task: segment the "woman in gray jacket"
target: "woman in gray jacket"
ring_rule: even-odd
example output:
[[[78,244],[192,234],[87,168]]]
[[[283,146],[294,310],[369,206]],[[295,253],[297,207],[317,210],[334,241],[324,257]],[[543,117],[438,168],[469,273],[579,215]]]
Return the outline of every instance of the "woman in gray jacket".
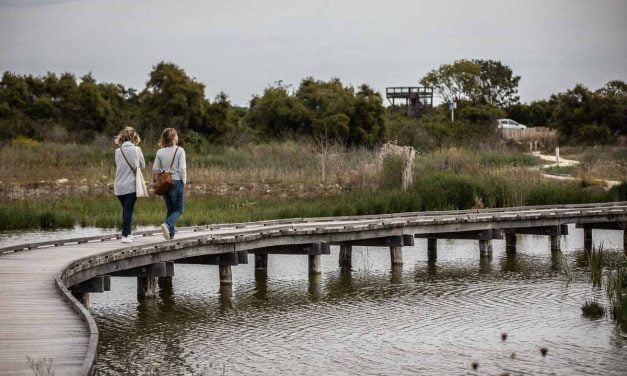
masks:
[[[172,186],[163,195],[164,200],[167,212],[165,221],[161,224],[163,235],[166,240],[173,239],[176,232],[175,227],[176,223],[183,212],[184,204],[184,190],[187,178],[186,169],[186,156],[185,151],[182,147],[178,146],[178,135],[176,129],[172,128],[166,128],[162,133],[159,144],[161,148],[157,151],[153,167],[153,171],[155,174],[166,171],[172,173]]]
[[[122,206],[122,243],[132,243],[132,238],[131,231],[133,210],[136,199],[136,177],[135,168],[145,169],[145,162],[143,154],[141,150],[137,145],[141,142],[139,135],[132,127],[125,127],[114,139],[115,144],[119,146],[115,153],[116,174],[114,184],[114,193],[118,198]]]

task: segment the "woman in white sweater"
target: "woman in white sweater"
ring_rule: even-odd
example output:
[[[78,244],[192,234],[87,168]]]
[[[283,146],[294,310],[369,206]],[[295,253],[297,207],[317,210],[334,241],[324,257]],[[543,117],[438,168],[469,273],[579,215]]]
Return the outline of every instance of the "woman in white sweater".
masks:
[[[135,172],[136,168],[145,169],[145,162],[143,154],[141,150],[137,145],[141,142],[139,135],[132,127],[125,127],[114,139],[114,143],[120,147],[115,152],[115,158],[116,172],[114,184],[114,193],[119,200],[122,206],[122,243],[128,243],[132,242],[131,228],[132,226],[132,216],[136,199],[136,176]]]
[[[162,133],[159,144],[161,148],[157,151],[152,171],[156,174],[165,171],[169,171],[172,175],[172,185],[168,191],[163,194],[163,196],[167,211],[165,221],[160,225],[165,239],[169,240],[173,238],[176,232],[175,225],[179,218],[183,212],[184,204],[184,190],[187,178],[186,171],[186,154],[183,148],[178,146],[178,135],[176,129],[172,128],[166,128]]]

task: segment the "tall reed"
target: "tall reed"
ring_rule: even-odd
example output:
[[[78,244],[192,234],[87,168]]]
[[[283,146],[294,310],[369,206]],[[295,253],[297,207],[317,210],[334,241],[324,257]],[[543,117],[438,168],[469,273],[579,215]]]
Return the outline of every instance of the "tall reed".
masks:
[[[588,261],[589,269],[590,267],[589,274],[590,281],[594,287],[600,288],[602,285],[603,258],[603,246],[602,243],[599,247],[593,246],[593,249],[586,254]]]
[[[624,286],[627,281],[625,278],[626,276],[627,261],[624,257],[622,261],[610,267],[607,277],[605,286],[610,306],[610,313],[613,319],[619,322],[623,322],[627,321],[627,288]]]

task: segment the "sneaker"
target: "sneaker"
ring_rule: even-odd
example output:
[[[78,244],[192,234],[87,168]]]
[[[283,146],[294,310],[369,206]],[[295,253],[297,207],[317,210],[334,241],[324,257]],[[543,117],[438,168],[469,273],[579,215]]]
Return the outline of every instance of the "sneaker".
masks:
[[[170,240],[170,237],[168,225],[166,223],[162,223],[160,226],[161,230],[162,230],[163,236],[165,240]]]
[[[121,242],[124,243],[131,243],[133,242],[132,238],[131,238],[128,236],[124,237],[123,236]]]

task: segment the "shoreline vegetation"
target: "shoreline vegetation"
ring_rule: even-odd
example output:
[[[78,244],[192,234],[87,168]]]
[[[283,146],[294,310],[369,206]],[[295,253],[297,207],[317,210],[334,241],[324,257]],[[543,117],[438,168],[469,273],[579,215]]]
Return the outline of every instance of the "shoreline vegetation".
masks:
[[[595,202],[627,199],[627,133],[627,84],[620,80],[612,80],[594,91],[581,85],[528,104],[519,102],[518,84],[521,77],[500,61],[477,59],[460,59],[427,72],[419,81],[420,85],[434,89],[436,106],[385,106],[381,93],[366,84],[354,86],[335,78],[327,81],[308,76],[295,85],[279,80],[253,96],[247,106],[235,106],[223,91],[213,99],[205,97],[206,87],[174,63],[161,61],[152,67],[144,88],[139,90],[115,83],[99,82],[90,73],[80,77],[68,72],[60,74],[50,72],[42,76],[4,72],[0,81],[0,231],[41,228],[52,229],[77,225],[108,227],[118,226],[120,210],[112,192],[114,172],[112,136],[125,126],[133,126],[143,138],[142,147],[148,166],[153,162],[157,139],[163,128],[176,127],[188,156],[187,204],[180,225],[297,217],[388,213],[392,212]],[[556,167],[546,173],[575,175],[579,180],[550,181],[542,176],[542,162],[521,145],[500,138],[495,122],[500,118],[511,118],[532,127],[539,126],[555,129],[564,155],[583,162],[573,167]],[[416,149],[412,184],[407,191],[401,190],[403,160],[379,156],[379,147],[389,141]],[[134,225],[156,225],[162,221],[162,205],[158,196],[138,201],[134,217]],[[598,179],[623,181],[608,192]],[[556,140],[539,140],[541,150],[551,151]],[[448,100],[456,101],[455,122],[451,122]]]
[[[625,183],[607,191],[600,185],[585,181],[554,181],[543,178],[537,167],[542,163],[538,158],[511,147],[491,148],[444,148],[417,154],[413,172],[413,185],[405,192],[401,188],[403,162],[392,157],[381,160],[376,151],[366,148],[348,148],[341,145],[317,145],[313,142],[286,141],[233,147],[211,147],[193,150],[188,155],[190,168],[185,210],[180,225],[195,225],[283,218],[375,214],[398,212],[597,202],[627,199]],[[114,172],[111,146],[49,143],[33,143],[26,145],[15,144],[4,147],[0,155],[0,170],[4,180],[0,184],[0,230],[52,229],[79,226],[119,227],[120,209],[111,187]],[[163,219],[161,197],[153,196],[138,200],[133,221],[134,225],[158,225]],[[143,145],[149,167],[154,157],[154,151]],[[591,168],[603,170],[604,163],[599,157]],[[607,162],[625,167],[627,160],[618,159]],[[618,152],[603,155],[623,155]]]

